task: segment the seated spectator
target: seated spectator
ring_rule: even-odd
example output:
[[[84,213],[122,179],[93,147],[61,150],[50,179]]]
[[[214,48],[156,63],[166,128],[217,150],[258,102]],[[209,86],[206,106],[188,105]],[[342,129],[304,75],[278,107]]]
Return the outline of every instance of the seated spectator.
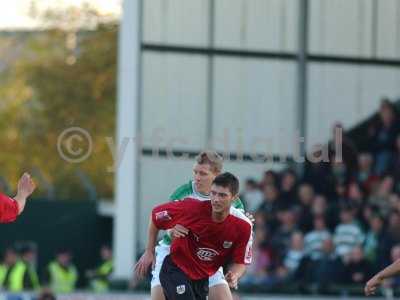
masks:
[[[375,213],[370,217],[369,222],[369,230],[366,235],[364,246],[364,250],[365,256],[368,261],[379,269],[380,269],[389,262],[386,259],[390,246],[390,242],[386,233],[384,229],[384,220],[382,216]]]
[[[366,225],[363,221],[363,207],[365,204],[365,198],[364,193],[359,184],[355,182],[351,182],[348,186],[347,193],[347,198],[346,202],[350,203],[354,208],[354,214],[356,218],[356,221],[360,226],[362,229]]]
[[[400,286],[400,274],[399,276],[393,277],[389,279],[386,280],[385,285],[386,287],[395,288],[399,288]],[[391,263],[392,263],[400,259],[400,244],[399,244],[392,247],[390,255],[391,259]]]
[[[344,272],[343,283],[350,284],[363,284],[371,277],[372,273],[372,266],[369,261],[365,259],[362,247],[360,246],[355,246],[344,260]]]
[[[311,208],[311,212],[313,216],[325,216],[327,213],[328,209],[328,205],[326,197],[320,194],[319,194],[314,197],[314,200]]]
[[[305,172],[302,178],[304,182],[307,182],[312,184],[316,192],[322,194],[326,195],[328,197],[332,197],[334,194],[334,187],[333,180],[331,172],[330,164],[324,163],[316,163],[306,162]]]
[[[324,218],[326,223],[327,228],[330,230],[334,230],[335,227],[338,222],[338,215],[336,205],[337,207],[336,203],[332,203],[328,206],[328,201],[326,197],[323,195],[319,194],[315,196],[311,210],[313,217],[319,216]]]
[[[389,199],[394,187],[394,181],[392,177],[388,175],[389,176],[385,176],[379,184],[373,191],[368,201],[369,204],[377,206],[382,214],[386,217],[389,213],[390,209],[390,204]]]
[[[268,184],[269,185],[266,185],[263,191],[264,195],[264,199],[262,203],[258,209],[258,211],[262,212],[266,218],[267,223],[270,227],[271,228],[275,228],[276,224],[276,219],[275,219],[277,212],[278,211],[280,207],[279,198],[279,192],[276,186]]]
[[[331,169],[332,175],[331,173],[332,178],[331,180],[336,183],[345,184],[347,183],[349,179],[349,175],[347,167],[343,161],[339,161],[333,160],[331,162]]]
[[[247,269],[246,273],[240,282],[243,286],[250,285],[269,285],[274,283],[274,277],[271,271],[273,268],[273,253],[272,249],[268,243],[268,231],[264,228],[261,227],[256,230],[253,245],[253,262]]]
[[[296,213],[292,210],[285,210],[278,213],[279,222],[280,222],[279,226],[273,235],[272,240],[272,245],[276,251],[279,258],[283,258],[287,252],[289,248],[292,234],[297,230],[296,221]]]
[[[298,189],[298,209],[299,228],[304,232],[311,230],[312,226],[312,214],[311,209],[314,199],[315,195],[313,187],[309,184],[301,184]]]
[[[339,256],[343,257],[351,252],[353,248],[362,244],[364,239],[363,233],[360,228],[356,223],[354,217],[354,212],[353,208],[349,205],[343,205],[340,211],[340,223],[336,226],[333,239],[336,248],[336,252]]]
[[[356,172],[353,177],[353,180],[359,184],[362,188],[363,190],[367,191],[367,193],[371,192],[374,187],[379,181],[379,177],[374,174],[373,169],[373,158],[371,154],[369,153],[361,153],[358,157],[358,167]]]
[[[261,204],[263,200],[263,193],[261,192],[257,183],[254,179],[248,179],[247,181],[246,179],[245,189],[241,197],[245,202],[246,204],[246,210],[253,213],[258,209]]]
[[[360,185],[356,182],[353,182],[348,185],[347,198],[353,203],[359,206],[363,205],[364,203],[364,198],[365,196],[363,191]]]
[[[261,190],[265,190],[264,189],[267,185],[278,186],[278,181],[279,176],[278,175],[275,171],[269,170],[267,171],[265,171],[261,180],[260,184]]]
[[[334,198],[336,203],[335,204],[337,205],[341,205],[347,203],[348,203],[347,194],[347,188],[346,184],[342,183],[337,183],[335,186],[335,196]]]
[[[323,243],[322,256],[316,261],[312,265],[310,272],[312,278],[312,282],[316,285],[318,292],[324,292],[328,290],[332,284],[340,282],[342,276],[343,268],[342,262],[340,258],[336,253],[333,241],[330,239],[326,239]]]
[[[368,230],[370,225],[370,221],[373,215],[379,213],[379,208],[375,206],[371,205],[369,205],[368,203],[364,205],[362,211],[362,215],[359,217],[361,218],[360,221],[363,225],[364,232]]]
[[[392,154],[391,157],[389,165],[388,172],[390,174],[394,177],[396,184],[395,189],[394,189],[396,193],[400,193],[400,134],[398,134],[396,139],[395,150]]]
[[[326,251],[331,249],[325,245],[326,241],[331,241],[331,235],[327,228],[323,215],[315,215],[313,221],[314,227],[312,231],[306,234],[304,241],[304,255],[297,270],[295,273],[294,278],[299,282],[301,290],[306,290],[308,285],[315,283],[318,279],[314,275],[317,269],[317,265],[324,259],[326,259],[327,252]],[[328,259],[332,258],[336,259],[336,255],[334,255]]]
[[[282,174],[281,183],[281,200],[283,204],[287,207],[291,207],[295,205],[296,204],[296,200],[297,194],[296,196],[297,184],[297,176],[296,174],[293,170],[289,169]]]
[[[393,193],[389,196],[390,210],[393,211],[400,211],[400,198],[398,194],[397,193]]]
[[[377,175],[381,175],[388,169],[391,155],[395,150],[395,140],[399,132],[399,124],[398,119],[397,112],[394,106],[388,99],[384,99],[381,103],[379,114],[379,118],[377,122],[370,128],[370,136],[371,140],[370,144],[374,154],[375,158],[375,171]]]
[[[255,218],[254,225],[255,230],[257,230],[259,228],[263,228],[267,226],[266,218],[263,212],[261,211],[257,211],[254,215],[254,220]]]
[[[296,271],[300,264],[300,262],[304,255],[304,243],[303,234],[300,232],[294,232],[291,237],[290,246],[288,251],[285,256],[283,263],[283,265],[288,272],[289,277],[292,274]]]
[[[323,245],[326,240],[331,239],[331,233],[327,230],[327,226],[323,215],[316,215],[313,220],[313,230],[306,234],[304,239],[305,249],[305,255],[309,256],[310,259],[314,261],[320,259],[323,254]]]
[[[391,245],[399,244],[400,242],[400,213],[397,211],[392,211],[389,215],[388,227],[387,231],[389,240],[390,240]]]

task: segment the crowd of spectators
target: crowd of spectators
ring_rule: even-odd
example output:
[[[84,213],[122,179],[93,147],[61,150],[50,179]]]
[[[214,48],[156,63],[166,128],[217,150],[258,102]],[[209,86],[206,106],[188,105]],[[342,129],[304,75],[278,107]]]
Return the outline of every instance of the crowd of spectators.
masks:
[[[255,215],[254,262],[241,282],[244,288],[267,289],[296,287],[296,292],[331,292],[338,287],[360,288],[375,272],[400,257],[400,118],[394,106],[389,100],[383,100],[377,118],[371,121],[367,130],[366,145],[360,149],[353,140],[348,137],[339,123],[334,125],[334,134],[343,131],[341,142],[341,154],[337,151],[334,138],[328,144],[330,162],[308,163],[301,177],[293,170],[287,169],[280,172],[266,171],[259,182],[248,178],[241,196],[248,210]],[[400,277],[385,283],[385,287],[395,289],[400,287]]]

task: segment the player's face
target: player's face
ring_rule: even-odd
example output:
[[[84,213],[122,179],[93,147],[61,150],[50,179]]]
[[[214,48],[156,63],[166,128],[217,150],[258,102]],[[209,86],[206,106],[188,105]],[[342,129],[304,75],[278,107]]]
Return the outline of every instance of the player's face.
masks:
[[[211,171],[210,166],[211,165],[205,164],[200,164],[196,163],[193,168],[193,177],[195,185],[197,191],[204,194],[208,194],[210,191],[211,185],[217,174],[215,174]]]
[[[214,184],[211,188],[210,196],[213,212],[220,213],[225,211],[229,211],[232,202],[236,197],[237,196],[233,195],[227,187],[218,186]]]

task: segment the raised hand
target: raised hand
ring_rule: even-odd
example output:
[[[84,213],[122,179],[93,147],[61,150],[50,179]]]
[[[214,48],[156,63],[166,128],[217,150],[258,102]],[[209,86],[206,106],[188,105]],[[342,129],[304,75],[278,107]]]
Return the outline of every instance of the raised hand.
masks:
[[[18,183],[17,196],[24,198],[28,198],[34,191],[36,187],[36,185],[29,174],[28,173],[24,173],[20,179]]]
[[[153,267],[155,262],[155,258],[154,251],[146,250],[137,263],[134,268],[135,273],[139,279],[143,279],[146,275],[151,265],[151,267]]]
[[[366,296],[374,295],[378,287],[382,284],[383,280],[379,277],[377,276],[373,276],[366,284],[364,290]]]
[[[188,235],[189,231],[188,229],[181,225],[177,224],[175,227],[170,230],[170,234],[172,239],[184,237]]]
[[[225,278],[228,283],[229,287],[232,288],[237,289],[238,287],[238,282],[239,278],[237,274],[231,271],[229,271],[225,274]]]

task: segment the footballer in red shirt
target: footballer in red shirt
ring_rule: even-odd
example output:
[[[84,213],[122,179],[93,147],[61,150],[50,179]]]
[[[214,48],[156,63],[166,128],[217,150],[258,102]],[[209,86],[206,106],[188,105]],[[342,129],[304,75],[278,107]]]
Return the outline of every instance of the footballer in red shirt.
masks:
[[[29,174],[26,173],[25,172],[18,182],[17,194],[13,199],[5,195],[0,193],[0,223],[8,223],[12,222],[16,220],[19,214],[21,214],[24,209],[27,198],[32,194],[36,187],[34,183]]]
[[[227,263],[233,262],[225,277],[230,287],[237,287],[239,278],[244,274],[246,267],[252,260],[252,222],[240,211],[230,206],[236,198],[239,190],[239,180],[230,173],[224,173],[217,176],[213,182],[210,195],[210,201],[202,201],[188,198],[183,201],[171,202],[155,207],[152,212],[149,227],[149,241],[145,252],[135,267],[136,274],[142,277],[146,274],[148,269],[154,262],[154,250],[159,229],[170,229],[179,223],[186,232],[179,238],[175,238],[172,243],[170,255],[166,257],[160,272],[160,281],[167,300],[188,299],[205,300],[208,293],[208,277],[214,274],[219,268]]]

